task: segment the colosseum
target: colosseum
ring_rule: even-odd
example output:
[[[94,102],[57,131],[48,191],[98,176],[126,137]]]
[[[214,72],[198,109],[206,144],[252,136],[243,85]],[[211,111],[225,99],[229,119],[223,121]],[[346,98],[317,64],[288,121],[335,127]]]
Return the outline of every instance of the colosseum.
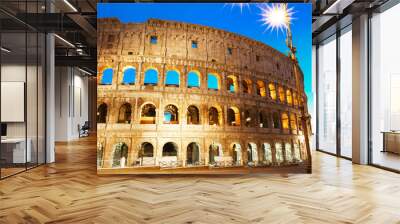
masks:
[[[310,169],[311,161],[304,134],[304,126],[309,129],[309,123],[301,122],[302,114],[300,108],[305,108],[307,115],[307,99],[304,92],[303,75],[299,68],[300,85],[296,84],[295,69],[297,65],[291,58],[262,43],[237,34],[209,27],[179,22],[150,19],[143,23],[122,23],[116,18],[98,19],[98,109],[97,113],[98,157],[98,174],[163,173],[220,173],[285,171],[296,172],[305,172]]]

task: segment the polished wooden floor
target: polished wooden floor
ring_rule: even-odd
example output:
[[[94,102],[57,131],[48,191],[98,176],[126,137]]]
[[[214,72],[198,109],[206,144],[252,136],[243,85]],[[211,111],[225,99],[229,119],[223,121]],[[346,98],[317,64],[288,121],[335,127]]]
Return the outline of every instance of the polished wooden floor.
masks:
[[[289,175],[267,174],[256,174],[221,176],[116,176],[100,177],[96,175],[96,145],[94,137],[79,141],[57,145],[57,163],[40,167],[0,181],[0,223],[119,223],[251,223],[370,223],[377,224],[400,223],[400,175],[368,166],[352,165],[350,161],[340,159],[321,153],[314,153],[313,174],[293,174]]]

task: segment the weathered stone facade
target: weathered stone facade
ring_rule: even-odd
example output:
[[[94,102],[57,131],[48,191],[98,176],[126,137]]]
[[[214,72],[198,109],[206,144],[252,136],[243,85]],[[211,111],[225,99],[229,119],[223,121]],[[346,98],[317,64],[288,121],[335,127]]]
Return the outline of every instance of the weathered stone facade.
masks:
[[[236,34],[209,27],[178,22],[151,19],[143,23],[122,23],[115,19],[98,19],[98,108],[103,107],[103,112],[98,111],[98,142],[102,149],[100,168],[109,168],[115,166],[115,144],[123,142],[127,147],[126,167],[143,167],[143,143],[150,143],[153,147],[153,155],[146,158],[153,166],[159,166],[163,158],[163,147],[168,142],[172,142],[176,150],[175,166],[184,166],[194,163],[193,159],[187,160],[189,143],[196,143],[199,149],[197,165],[208,165],[212,163],[243,165],[273,165],[296,164],[307,159],[300,117],[299,104],[306,104],[306,96],[301,85],[301,93],[297,92],[292,62],[287,56],[264,44]],[[135,81],[128,84],[123,84],[126,68],[134,68]],[[166,84],[168,71],[176,71],[180,80],[174,85]],[[114,71],[111,83],[103,83],[103,71],[110,68]],[[145,80],[149,70],[156,71],[158,82],[150,83]],[[190,84],[187,75],[191,72],[197,74],[199,85]],[[209,79],[216,77],[218,88],[210,88]],[[194,107],[188,110],[189,106],[196,106],[198,115],[193,114]],[[155,106],[155,118],[150,113]],[[165,118],[171,114],[172,120]],[[126,109],[127,102],[130,109]],[[170,157],[175,155],[166,153]]]

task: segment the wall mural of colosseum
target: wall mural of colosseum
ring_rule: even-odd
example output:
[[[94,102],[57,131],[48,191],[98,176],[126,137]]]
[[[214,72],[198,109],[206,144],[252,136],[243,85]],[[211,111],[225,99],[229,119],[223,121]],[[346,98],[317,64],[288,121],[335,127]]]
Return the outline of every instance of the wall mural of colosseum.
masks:
[[[116,18],[98,18],[98,61],[97,160],[98,174],[114,174],[207,173],[224,174],[258,172],[294,172],[303,173],[311,171],[311,158],[308,141],[310,128],[303,74],[294,55],[282,53],[264,43],[239,34],[208,26],[178,21],[150,18],[142,22],[123,22]]]

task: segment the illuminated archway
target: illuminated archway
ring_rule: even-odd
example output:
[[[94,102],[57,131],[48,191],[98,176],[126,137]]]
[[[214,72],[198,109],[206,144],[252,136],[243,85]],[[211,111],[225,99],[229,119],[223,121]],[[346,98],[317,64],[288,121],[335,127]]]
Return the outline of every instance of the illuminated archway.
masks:
[[[258,80],[257,83],[257,95],[264,97],[266,96],[266,90],[264,82],[260,80]]]
[[[192,105],[190,105],[187,109],[187,124],[199,124],[200,122],[200,115],[199,110],[196,106]]]
[[[97,113],[97,123],[106,123],[107,115],[107,113],[108,107],[106,103],[102,103],[98,106]]]
[[[281,116],[282,128],[285,129],[289,129],[289,118],[287,113],[285,112],[283,112]]]
[[[170,104],[166,106],[165,105],[164,112],[164,124],[179,124],[179,117],[178,108],[174,105]]]
[[[131,104],[127,103],[125,103],[120,107],[119,112],[118,119],[118,123],[131,123],[131,118],[132,108]]]
[[[156,118],[156,109],[155,105],[149,103],[144,105],[143,106],[141,112],[141,116],[140,123],[143,124],[155,124]]]
[[[236,107],[229,107],[227,113],[227,117],[228,125],[233,126],[240,126],[240,112],[238,108]]]
[[[269,93],[270,97],[272,100],[276,100],[277,99],[277,95],[276,91],[275,84],[271,83],[268,85],[269,89]]]

